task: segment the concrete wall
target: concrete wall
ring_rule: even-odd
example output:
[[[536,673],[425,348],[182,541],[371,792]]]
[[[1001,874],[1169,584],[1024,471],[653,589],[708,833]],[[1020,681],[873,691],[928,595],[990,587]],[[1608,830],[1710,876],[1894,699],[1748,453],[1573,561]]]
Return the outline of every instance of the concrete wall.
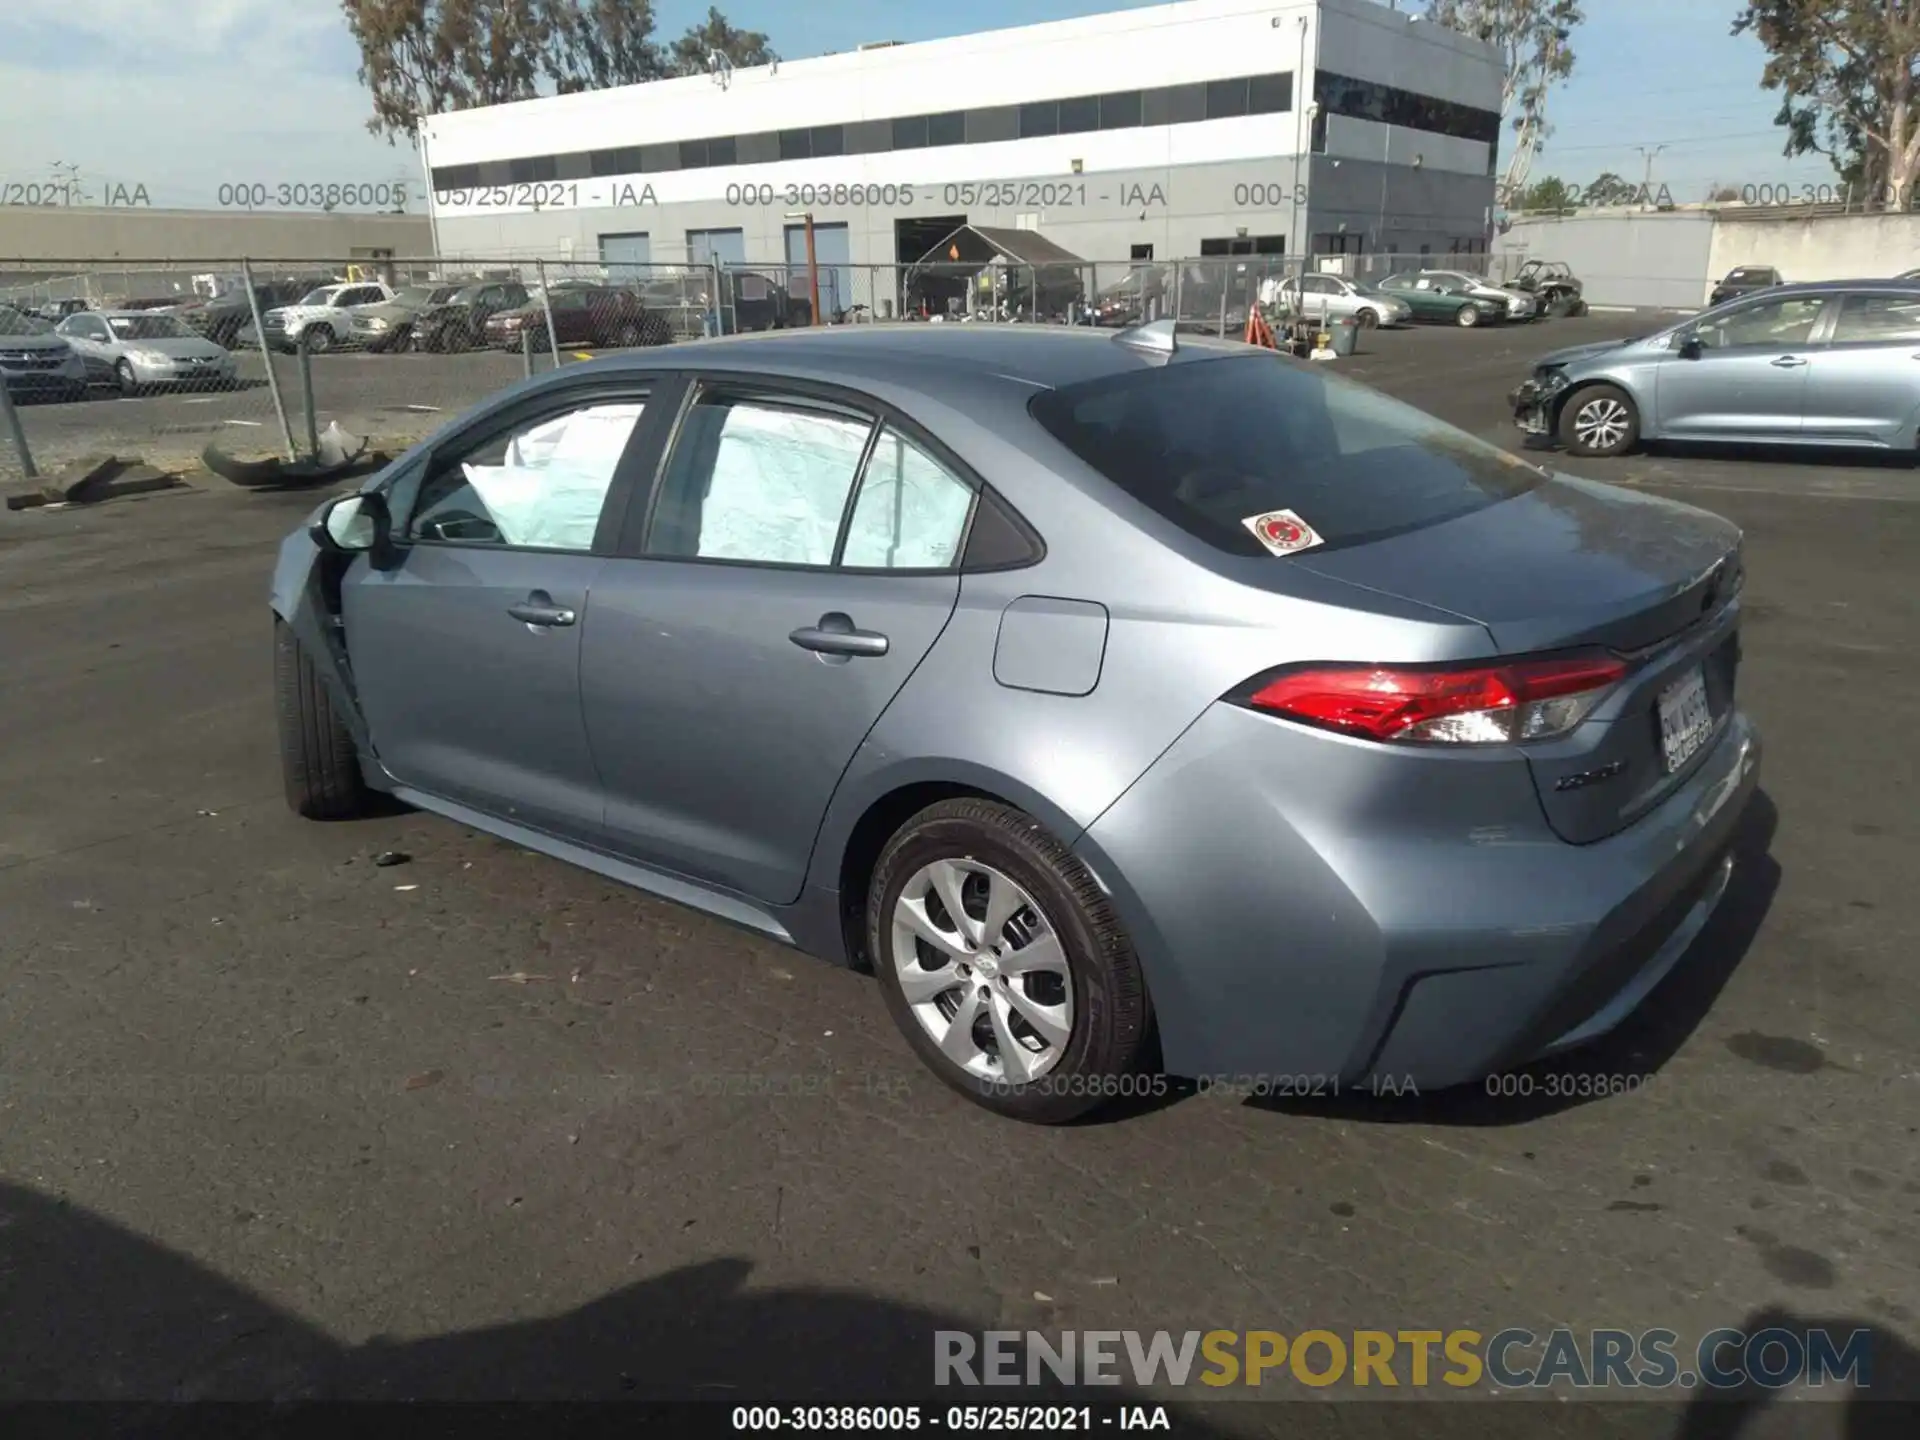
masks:
[[[433,254],[431,222],[423,215],[164,210],[118,207],[0,207],[0,269],[34,269],[16,262],[59,261],[95,263],[125,260],[350,260],[381,250],[399,258]]]
[[[1832,216],[1803,219],[1759,219],[1742,217],[1737,209],[1720,211],[1702,290],[1702,299],[1712,283],[1739,265],[1774,266],[1787,281],[1805,281],[1888,277],[1920,266],[1920,213]]]
[[[1328,155],[1312,157],[1307,238],[1337,233],[1359,236],[1363,254],[1415,255],[1423,250],[1444,256],[1455,242],[1484,241],[1493,199],[1493,178]]]
[[[1588,304],[1691,309],[1703,305],[1716,224],[1712,212],[1593,213],[1558,217],[1521,217],[1495,239],[1494,249],[1510,270],[1529,258],[1566,262],[1584,283]]]

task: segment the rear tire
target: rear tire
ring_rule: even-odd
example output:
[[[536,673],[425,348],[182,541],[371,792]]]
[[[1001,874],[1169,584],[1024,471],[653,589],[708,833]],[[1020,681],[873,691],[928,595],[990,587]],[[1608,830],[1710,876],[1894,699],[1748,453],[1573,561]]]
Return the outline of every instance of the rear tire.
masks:
[[[1626,392],[1611,384],[1596,384],[1578,389],[1562,403],[1557,428],[1561,443],[1571,455],[1596,458],[1611,458],[1626,454],[1636,446],[1639,437],[1637,407]]]
[[[1475,328],[1481,324],[1481,314],[1477,306],[1469,305],[1464,305],[1456,312],[1455,319],[1456,325],[1461,328]]]
[[[283,619],[274,621],[274,691],[284,789],[289,807],[305,818],[324,820],[351,818],[368,812],[371,796],[360,771],[357,750],[350,735],[335,713],[329,692],[308,654]]]
[[[912,817],[887,843],[872,874],[866,904],[866,943],[895,1022],[922,1060],[945,1084],[991,1111],[1029,1123],[1058,1124],[1078,1118],[1115,1099],[1150,1093],[1154,1077],[1142,1073],[1151,1031],[1150,1007],[1138,959],[1105,893],[1074,856],[1031,817],[997,802],[970,798],[941,802]],[[1000,909],[995,934],[982,934],[990,897]],[[957,896],[966,915],[964,924],[949,913],[940,894]],[[1019,1063],[1010,1071],[999,1051],[1008,1042],[1020,1046]],[[949,939],[938,946],[928,937],[930,929]],[[915,912],[927,922],[907,927]],[[942,892],[940,876],[956,881]]]

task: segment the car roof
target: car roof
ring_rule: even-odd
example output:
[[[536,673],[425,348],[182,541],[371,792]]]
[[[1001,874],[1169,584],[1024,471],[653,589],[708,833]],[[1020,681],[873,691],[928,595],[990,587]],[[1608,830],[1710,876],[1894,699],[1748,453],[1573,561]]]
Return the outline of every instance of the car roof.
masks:
[[[1920,279],[1913,280],[1892,278],[1864,278],[1847,280],[1831,280],[1782,284],[1771,287],[1767,292],[1770,297],[1840,293],[1855,291],[1901,292],[1920,296]]]
[[[1000,381],[1029,393],[1137,371],[1164,363],[1161,355],[1119,340],[1127,332],[1074,327],[1005,324],[900,322],[883,324],[778,330],[692,341],[610,357],[598,364],[639,369],[692,368],[744,371],[790,379],[826,378],[884,384],[899,380],[902,366],[947,368],[976,380]],[[1257,353],[1241,342],[1180,334],[1171,363],[1183,363]]]

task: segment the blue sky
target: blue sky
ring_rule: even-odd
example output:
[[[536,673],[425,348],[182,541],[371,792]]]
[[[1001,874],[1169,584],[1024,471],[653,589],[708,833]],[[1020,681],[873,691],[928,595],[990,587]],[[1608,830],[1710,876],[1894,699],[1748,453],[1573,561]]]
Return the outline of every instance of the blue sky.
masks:
[[[44,180],[58,161],[77,165],[97,194],[104,185],[144,185],[154,205],[211,206],[222,183],[378,182],[419,176],[413,155],[365,134],[366,96],[354,78],[357,58],[334,0],[0,0],[0,182]],[[1764,54],[1753,40],[1728,35],[1735,0],[1585,0],[1590,19],[1576,35],[1577,71],[1549,102],[1556,130],[1533,170],[1583,185],[1607,169],[1637,181],[1647,172],[1638,147],[1663,144],[1652,175],[1682,200],[1702,199],[1710,185],[1817,185],[1833,179],[1825,160],[1784,161],[1771,119],[1778,102],[1758,86]],[[735,0],[721,7],[736,24],[769,32],[779,53],[796,59],[877,39],[912,40],[1137,6],[1145,0]],[[706,3],[664,0],[656,5],[660,35],[670,38],[705,13]]]

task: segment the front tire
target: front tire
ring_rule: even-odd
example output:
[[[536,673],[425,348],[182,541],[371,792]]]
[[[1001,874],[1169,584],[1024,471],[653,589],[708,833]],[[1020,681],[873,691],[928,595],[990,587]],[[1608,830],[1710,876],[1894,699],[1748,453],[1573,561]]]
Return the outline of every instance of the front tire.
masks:
[[[1358,327],[1363,330],[1371,330],[1377,328],[1379,321],[1378,314],[1370,308],[1361,308],[1355,317]]]
[[[289,807],[304,818],[326,820],[351,818],[367,812],[371,795],[363,780],[353,739],[334,711],[330,694],[306,650],[283,620],[274,621],[274,693],[284,789]]]
[[[308,352],[315,355],[325,353],[332,348],[335,337],[330,327],[323,325],[316,325],[308,328],[304,338]]]
[[[131,399],[142,394],[142,387],[130,361],[123,358],[115,366],[114,375],[117,388],[121,396]]]
[[[1461,328],[1475,328],[1481,324],[1481,314],[1478,308],[1472,305],[1464,305],[1456,312],[1455,319],[1456,325]]]
[[[1030,816],[996,802],[968,798],[939,803],[912,817],[888,842],[871,877],[866,908],[866,942],[893,1018],[922,1060],[945,1084],[991,1111],[1030,1123],[1057,1124],[1081,1117],[1113,1099],[1141,1093],[1150,1026],[1148,999],[1137,957],[1104,892],[1074,856]]]
[[[1631,397],[1614,385],[1597,384],[1577,390],[1562,405],[1558,425],[1560,442],[1571,455],[1609,459],[1625,454],[1637,444],[1639,435],[1637,409]]]

